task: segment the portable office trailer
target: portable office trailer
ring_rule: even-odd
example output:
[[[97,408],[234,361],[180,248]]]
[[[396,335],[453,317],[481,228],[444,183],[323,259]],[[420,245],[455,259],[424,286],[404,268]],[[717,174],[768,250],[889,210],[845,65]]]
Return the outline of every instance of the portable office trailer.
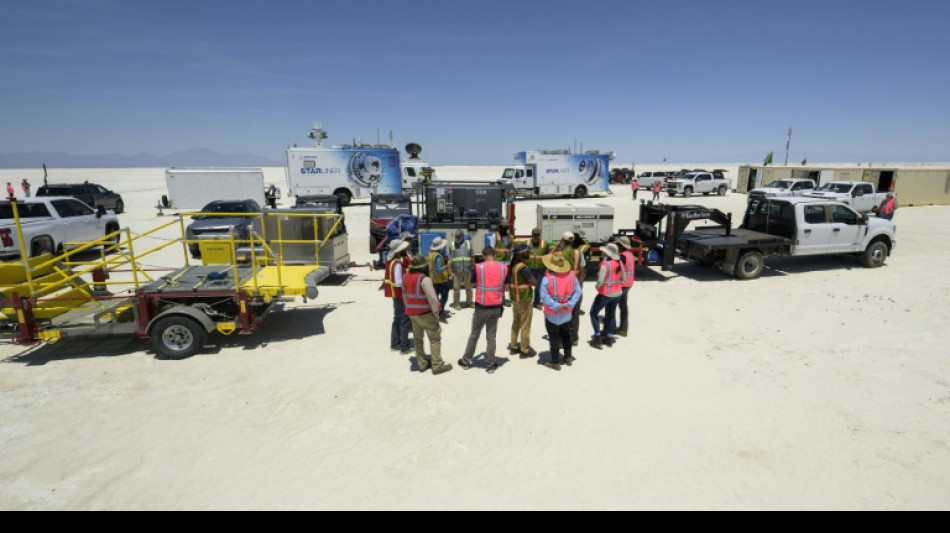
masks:
[[[895,179],[894,191],[898,198],[898,203],[903,206],[922,205],[950,205],[950,168],[938,168],[922,169],[915,168],[911,169],[898,169]]]

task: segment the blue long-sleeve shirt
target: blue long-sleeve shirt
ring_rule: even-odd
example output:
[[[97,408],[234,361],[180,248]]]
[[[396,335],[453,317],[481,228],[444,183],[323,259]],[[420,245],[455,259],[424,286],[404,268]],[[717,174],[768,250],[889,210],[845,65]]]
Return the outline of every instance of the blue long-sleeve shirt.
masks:
[[[443,258],[441,254],[440,255],[436,257],[435,264],[435,273],[433,274],[441,274],[445,272],[445,270],[443,266]]]
[[[566,309],[575,307],[582,296],[583,290],[580,282],[575,279],[574,290],[567,303],[563,306],[551,297],[548,290],[548,276],[544,275],[541,279],[541,284],[539,289],[541,302],[549,308],[558,312],[552,315],[545,314],[545,319],[556,325],[564,324],[572,319],[572,313]],[[575,276],[571,272],[570,276]]]

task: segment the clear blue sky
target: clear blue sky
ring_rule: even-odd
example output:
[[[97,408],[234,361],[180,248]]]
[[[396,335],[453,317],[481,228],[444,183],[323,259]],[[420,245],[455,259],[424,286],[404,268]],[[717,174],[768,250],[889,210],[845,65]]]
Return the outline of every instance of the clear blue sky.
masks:
[[[378,127],[385,142],[393,129],[396,143],[418,142],[432,164],[509,164],[515,150],[572,147],[576,138],[587,149],[614,150],[619,162],[702,161],[759,162],[771,150],[778,164],[784,159],[787,127],[794,127],[789,161],[950,161],[950,2],[944,1],[620,1],[332,2],[317,0],[225,1],[3,0],[0,23],[0,152],[61,151],[76,154],[161,154],[203,146],[222,153],[248,152],[279,160],[290,143],[306,144],[311,122],[322,122],[334,145],[358,138],[375,143]]]

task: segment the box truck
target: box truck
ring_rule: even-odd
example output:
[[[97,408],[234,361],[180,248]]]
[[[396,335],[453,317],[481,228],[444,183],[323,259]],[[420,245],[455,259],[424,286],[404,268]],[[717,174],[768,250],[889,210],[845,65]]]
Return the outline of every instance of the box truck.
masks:
[[[520,151],[514,155],[515,166],[507,168],[503,171],[502,179],[511,183],[518,196],[526,197],[537,196],[572,196],[576,198],[584,198],[591,194],[609,192],[609,163],[614,153],[602,154],[596,151],[589,151],[584,154],[572,154],[565,150]]]
[[[306,202],[308,198],[318,198],[333,194],[340,198],[342,205],[349,205],[353,199],[369,199],[372,194],[399,194],[402,190],[400,175],[400,158],[398,150],[384,145],[369,145],[356,141],[351,145],[323,146],[321,141],[328,136],[316,123],[308,136],[316,141],[313,147],[291,147],[286,150],[287,170],[287,185],[289,193],[297,197],[298,202]]]
[[[198,210],[215,200],[239,200],[252,199],[260,205],[265,205],[264,182],[263,170],[259,168],[227,168],[219,167],[197,168],[184,168],[170,167],[165,171],[168,194],[163,198],[161,207],[172,209],[189,209]]]

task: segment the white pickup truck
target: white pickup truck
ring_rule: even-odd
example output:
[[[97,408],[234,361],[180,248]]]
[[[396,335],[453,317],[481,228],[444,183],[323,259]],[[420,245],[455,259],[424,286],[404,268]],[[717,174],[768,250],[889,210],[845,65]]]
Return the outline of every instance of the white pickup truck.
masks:
[[[860,213],[869,213],[879,206],[885,197],[886,193],[877,193],[873,184],[859,181],[834,181],[825,184],[803,196],[839,201],[848,205]]]
[[[696,193],[701,193],[706,196],[711,193],[715,193],[719,195],[725,195],[731,187],[731,180],[724,177],[720,171],[712,172],[691,172],[684,174],[678,178],[668,181],[665,185],[666,192],[671,196],[678,194],[688,197]]]
[[[95,210],[79,200],[65,197],[34,197],[16,201],[22,230],[23,240],[28,250],[28,256],[33,257],[46,253],[58,253],[63,251],[67,243],[89,242],[103,237],[119,229],[118,217],[111,211]],[[9,201],[1,201],[0,206],[0,260],[21,258],[20,244],[13,212],[13,204]]]
[[[748,202],[759,199],[781,197],[802,196],[811,192],[815,189],[816,185],[814,181],[810,179],[782,179],[769,183],[767,186],[753,189],[748,192]]]

